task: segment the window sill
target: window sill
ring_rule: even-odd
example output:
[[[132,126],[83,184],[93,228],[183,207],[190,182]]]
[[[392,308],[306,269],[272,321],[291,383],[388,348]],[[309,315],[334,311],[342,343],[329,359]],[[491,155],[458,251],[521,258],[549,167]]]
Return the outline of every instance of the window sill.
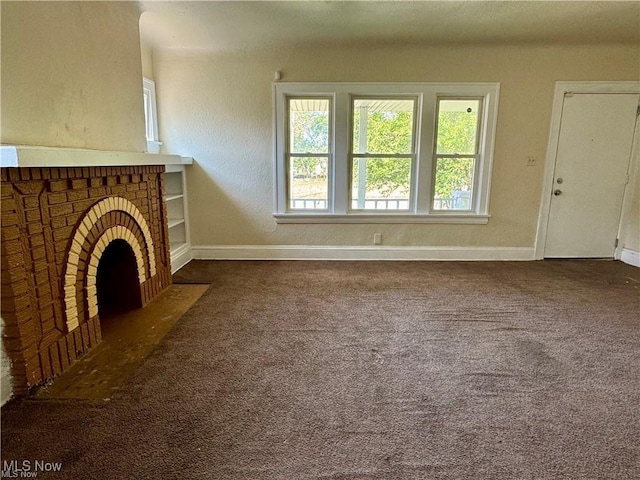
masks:
[[[152,141],[148,140],[147,143],[147,153],[157,154],[160,152],[160,148],[163,144],[162,142],[158,141]]]
[[[310,213],[278,213],[274,214],[277,224],[487,224],[491,215],[461,214],[384,214],[378,213],[330,214],[324,213],[320,214]]]

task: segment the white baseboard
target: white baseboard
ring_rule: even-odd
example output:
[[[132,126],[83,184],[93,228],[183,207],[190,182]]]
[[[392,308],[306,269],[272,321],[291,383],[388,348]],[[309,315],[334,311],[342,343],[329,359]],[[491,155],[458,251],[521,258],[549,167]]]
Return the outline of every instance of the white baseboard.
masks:
[[[191,247],[192,259],[211,260],[405,260],[490,261],[494,260],[515,261],[523,261],[534,260],[534,247],[429,247],[341,246],[255,245],[216,245],[210,246],[200,245]]]
[[[638,267],[640,267],[640,252],[631,249],[623,248],[620,260],[625,263]]]
[[[190,244],[185,244],[171,252],[171,273],[173,274],[183,267],[190,261],[192,260],[192,250]]]

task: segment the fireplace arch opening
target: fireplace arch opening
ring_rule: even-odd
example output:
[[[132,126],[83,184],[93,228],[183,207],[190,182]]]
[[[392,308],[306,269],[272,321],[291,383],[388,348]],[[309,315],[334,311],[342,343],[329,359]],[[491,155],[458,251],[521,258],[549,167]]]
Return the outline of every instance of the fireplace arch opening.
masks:
[[[108,319],[119,314],[142,307],[142,300],[138,274],[138,270],[135,253],[129,243],[121,239],[115,239],[106,247],[99,261],[96,274],[96,283],[97,299],[99,316],[101,320]]]

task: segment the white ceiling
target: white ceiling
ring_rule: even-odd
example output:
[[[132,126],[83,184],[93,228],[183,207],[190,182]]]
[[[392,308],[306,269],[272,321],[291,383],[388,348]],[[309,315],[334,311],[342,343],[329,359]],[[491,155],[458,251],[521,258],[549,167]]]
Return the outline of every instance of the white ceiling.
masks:
[[[247,2],[243,1],[139,1],[142,10],[141,27],[143,38],[155,48],[224,51],[247,50],[267,47],[298,46],[327,43],[376,44],[513,44],[517,45],[539,43],[598,44],[625,43],[640,44],[640,1],[487,1],[288,1],[282,2],[260,1]]]

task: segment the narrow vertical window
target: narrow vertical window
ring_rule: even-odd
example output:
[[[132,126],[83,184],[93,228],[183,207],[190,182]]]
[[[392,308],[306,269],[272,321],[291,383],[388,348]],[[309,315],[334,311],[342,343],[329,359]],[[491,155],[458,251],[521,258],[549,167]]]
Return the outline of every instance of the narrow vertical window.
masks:
[[[150,153],[159,153],[160,147],[163,143],[159,141],[156,96],[155,82],[147,78],[143,77],[143,99],[145,120],[147,147],[147,151]]]
[[[482,100],[478,98],[439,98],[438,103],[438,109],[436,131],[434,194],[432,206],[433,210],[443,210],[470,211],[474,210],[474,186],[477,167],[479,160],[479,138]]]
[[[415,157],[415,99],[357,98],[353,100],[351,152],[351,210],[409,210],[412,187],[412,167]]]
[[[298,98],[288,97],[288,122],[287,159],[288,177],[287,182],[288,210],[329,210],[329,177],[331,144],[330,146],[331,98]]]

